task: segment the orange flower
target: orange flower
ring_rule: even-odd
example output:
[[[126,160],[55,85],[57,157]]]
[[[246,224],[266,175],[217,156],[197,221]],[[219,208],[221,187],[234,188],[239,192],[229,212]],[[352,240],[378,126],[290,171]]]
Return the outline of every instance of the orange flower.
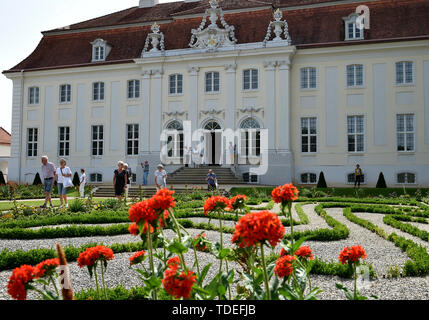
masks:
[[[138,224],[140,221],[144,221],[150,223],[154,221],[159,218],[159,213],[155,210],[154,205],[154,201],[153,199],[149,199],[142,202],[136,204],[132,206],[129,210],[129,217],[130,221],[135,222]]]
[[[160,211],[164,211],[169,209],[175,207],[176,202],[174,198],[172,196],[175,192],[176,191],[171,191],[167,189],[161,189],[163,190],[159,190],[153,197],[152,200],[152,205],[154,209]]]
[[[206,234],[204,233],[200,234],[199,234],[194,238],[200,240],[197,242],[195,247],[198,251],[207,252],[209,251],[206,244],[204,242],[205,237],[206,239]]]
[[[285,184],[284,186],[280,186],[276,188],[272,191],[272,198],[274,202],[279,203],[286,204],[286,203],[294,201],[298,199],[298,189],[292,184]]]
[[[219,210],[224,210],[225,208],[230,206],[230,201],[226,197],[220,196],[214,196],[209,198],[205,201],[204,208],[204,214],[207,215],[211,212]]]
[[[272,246],[275,247],[280,242],[284,235],[285,229],[277,215],[268,211],[260,211],[262,212],[251,213],[246,215],[239,220],[235,227],[236,230],[232,238],[232,242],[238,244],[241,248],[254,246],[258,243],[262,243],[266,241]]]
[[[358,246],[354,246],[350,248],[346,247],[340,252],[339,257],[339,261],[343,264],[345,264],[349,262],[352,263],[358,262],[361,258],[366,260],[367,256],[365,251],[359,244]]]
[[[136,253],[131,257],[129,258],[130,264],[130,268],[133,265],[140,263],[144,261],[144,255],[147,253],[144,251],[140,251]]]
[[[58,267],[60,263],[58,258],[54,258],[56,259],[49,259],[42,262],[38,264],[35,268],[35,278],[41,278],[45,276],[52,276],[55,272],[56,268]]]
[[[83,268],[84,266],[91,267],[98,261],[104,261],[113,260],[114,256],[113,251],[109,248],[102,246],[95,246],[97,247],[92,247],[87,249],[79,255],[79,256],[77,260],[79,268]]]
[[[307,246],[303,246],[296,251],[295,255],[304,258],[308,258],[310,260],[314,260],[313,252],[312,252],[311,248]]]
[[[163,286],[167,293],[172,296],[176,299],[184,298],[186,300],[190,298],[193,286],[196,282],[196,275],[191,271],[184,271],[180,272],[178,269],[170,268],[165,271],[164,275],[164,279],[162,281]]]
[[[246,195],[237,195],[230,200],[230,204],[229,208],[232,210],[237,210],[242,209],[245,207],[245,203],[247,200],[247,199]]]
[[[11,276],[9,277],[9,281],[7,285],[7,292],[13,299],[18,300],[26,300],[27,290],[27,284],[31,282],[34,278],[35,268],[29,265],[23,265],[18,268],[14,269]]]
[[[278,277],[282,278],[284,277],[288,277],[292,274],[293,270],[293,268],[292,264],[296,259],[295,257],[288,255],[286,255],[279,258],[276,263],[275,269],[275,273]]]
[[[179,257],[175,257],[170,259],[167,261],[167,267],[170,269],[178,269],[180,265],[180,261]]]
[[[128,229],[131,235],[137,236],[141,233],[140,232],[138,225],[135,223],[134,223],[130,225]]]

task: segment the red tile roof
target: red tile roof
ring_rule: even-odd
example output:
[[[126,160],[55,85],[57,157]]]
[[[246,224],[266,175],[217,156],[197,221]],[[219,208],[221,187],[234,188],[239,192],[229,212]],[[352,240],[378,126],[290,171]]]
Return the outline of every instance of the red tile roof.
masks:
[[[273,20],[271,8],[264,8],[272,3],[274,7],[286,8],[284,15],[288,23],[293,45],[301,49],[312,47],[346,45],[384,41],[397,41],[413,39],[429,38],[429,0],[383,0],[349,3],[331,0],[323,6],[315,7],[304,7],[310,4],[322,4],[329,0],[255,0],[247,1],[223,0],[220,5],[226,10],[225,19],[228,24],[234,26],[238,43],[260,42],[264,39],[269,22]],[[165,50],[189,48],[192,29],[198,28],[202,17],[182,18],[178,15],[194,13],[203,13],[207,5],[207,0],[197,2],[177,2],[160,4],[150,8],[140,8],[136,7],[70,26],[70,30],[58,29],[46,33],[33,53],[26,59],[6,72],[16,72],[22,70],[34,70],[92,65],[91,60],[91,42],[98,38],[105,40],[113,47],[105,62],[96,64],[107,64],[129,62],[140,56],[152,22],[158,21],[165,36]],[[358,4],[365,4],[370,8],[371,18],[371,29],[365,31],[365,41],[344,41],[345,35],[343,18],[354,12]],[[237,12],[228,9],[244,9]],[[106,28],[113,25],[122,27]],[[249,12],[249,8],[256,8]]]
[[[11,136],[4,128],[0,127],[0,144],[3,145],[10,145],[11,143]]]

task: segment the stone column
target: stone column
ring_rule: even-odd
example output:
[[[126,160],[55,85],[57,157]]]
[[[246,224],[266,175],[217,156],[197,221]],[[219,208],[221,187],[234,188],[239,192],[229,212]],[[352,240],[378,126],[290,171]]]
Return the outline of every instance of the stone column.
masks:
[[[150,129],[151,107],[151,70],[142,70],[142,117],[140,127],[140,135],[141,139],[140,148],[140,154],[148,154],[150,151],[150,136],[151,132]]]
[[[277,130],[276,130],[278,139],[275,140],[277,141],[276,148],[280,151],[289,151],[291,143],[291,135],[290,131],[291,125],[291,116],[290,103],[291,99],[290,94],[290,60],[285,60],[283,61],[278,61],[279,71],[278,98],[277,121]]]
[[[25,132],[22,127],[23,109],[22,107],[23,103],[23,76],[21,77],[13,79],[12,115],[11,145],[11,154],[8,165],[8,181],[14,181],[21,182],[21,178],[20,174],[21,168],[21,159],[25,154],[25,147],[23,147],[24,142],[23,141],[23,135],[25,137]]]
[[[235,130],[235,126],[236,92],[236,72],[237,64],[225,64],[226,76],[226,115],[225,128],[223,129],[228,129]]]
[[[199,70],[200,68],[196,66],[191,66],[188,68],[189,76],[189,110],[188,108],[189,116],[189,120],[191,121],[192,129],[191,127],[192,133],[199,128],[198,117],[198,90]]]
[[[271,151],[275,149],[276,135],[276,94],[275,85],[276,65],[276,61],[264,61],[265,72],[265,76],[266,98],[265,109],[266,127],[269,131],[269,142],[268,149]]]
[[[162,128],[162,88],[163,72],[162,68],[152,70],[153,90],[151,112],[150,135],[151,133],[150,146],[150,151],[154,153],[158,153],[161,151],[161,147],[160,136]]]

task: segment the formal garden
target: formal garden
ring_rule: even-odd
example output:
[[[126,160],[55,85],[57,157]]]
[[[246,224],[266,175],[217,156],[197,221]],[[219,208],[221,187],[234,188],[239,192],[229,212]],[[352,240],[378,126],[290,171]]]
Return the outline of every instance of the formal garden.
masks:
[[[112,199],[94,199],[88,191],[88,199],[71,199],[69,208],[39,209],[40,201],[22,201],[24,192],[38,192],[34,186],[3,186],[14,190],[0,194],[4,201],[0,203],[0,300],[14,299],[139,300],[168,300],[179,299],[202,300],[277,300],[408,299],[429,300],[429,189],[362,189],[304,188],[296,189],[292,184],[276,188],[233,188],[226,195],[194,190],[177,194],[166,189],[147,199],[129,199],[123,202]]]

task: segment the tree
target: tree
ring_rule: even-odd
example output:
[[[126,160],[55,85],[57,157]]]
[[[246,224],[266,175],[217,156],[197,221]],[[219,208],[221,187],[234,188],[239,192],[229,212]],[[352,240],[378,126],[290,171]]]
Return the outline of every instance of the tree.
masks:
[[[0,171],[0,185],[5,185],[6,184],[3,173],[4,172]]]
[[[73,177],[73,180],[72,181],[74,186],[77,187],[80,185],[80,180],[77,172],[76,171]]]
[[[378,179],[377,183],[376,188],[387,188],[386,182],[384,176],[385,175],[381,172]]]
[[[42,185],[42,183],[39,173],[37,173],[34,179],[33,184],[33,185],[37,186]]]
[[[327,184],[325,179],[323,171],[320,174],[317,186],[317,188],[327,188]]]

